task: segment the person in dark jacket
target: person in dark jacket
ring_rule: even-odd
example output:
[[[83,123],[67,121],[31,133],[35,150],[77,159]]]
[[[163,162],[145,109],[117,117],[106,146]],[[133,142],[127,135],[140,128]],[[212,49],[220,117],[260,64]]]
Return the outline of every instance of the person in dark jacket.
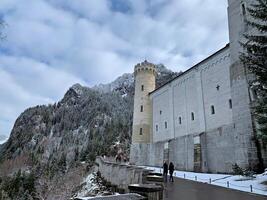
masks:
[[[170,162],[169,167],[170,181],[174,182],[173,175],[174,170],[174,166],[172,162]]]
[[[168,166],[168,165],[166,161],[164,161],[163,168],[163,172],[164,182],[167,182]]]

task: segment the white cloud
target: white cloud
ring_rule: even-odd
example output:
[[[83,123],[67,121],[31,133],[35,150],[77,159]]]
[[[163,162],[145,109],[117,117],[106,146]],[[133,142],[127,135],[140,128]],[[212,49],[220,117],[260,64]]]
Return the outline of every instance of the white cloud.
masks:
[[[0,44],[0,90],[0,134],[10,132],[11,126],[18,115],[29,106],[57,101],[62,97],[68,87],[77,82],[90,86],[100,83],[108,83],[123,73],[132,72],[135,64],[145,59],[155,63],[162,63],[176,71],[184,70],[223,46],[228,42],[227,17],[226,1],[202,0],[172,0],[166,1],[160,0],[22,0],[0,0],[0,12],[8,26],[4,29],[8,39]]]

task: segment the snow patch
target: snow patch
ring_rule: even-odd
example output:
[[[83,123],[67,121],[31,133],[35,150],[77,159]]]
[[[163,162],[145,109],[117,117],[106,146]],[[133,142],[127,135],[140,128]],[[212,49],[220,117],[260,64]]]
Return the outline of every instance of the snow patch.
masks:
[[[174,172],[174,176],[179,178],[183,178],[194,181],[211,184],[232,189],[238,190],[240,191],[251,192],[251,188],[252,189],[252,193],[258,194],[265,195],[267,196],[267,186],[263,184],[262,183],[267,181],[267,174],[265,171],[263,174],[255,175],[255,178],[250,178],[242,176],[225,174],[216,174],[196,173],[192,172],[180,171],[175,170]],[[141,166],[147,169],[152,170],[157,173],[162,173],[162,168],[156,167]]]
[[[81,190],[78,194],[77,196],[79,197],[83,197],[87,195],[89,193],[94,193],[92,192],[98,189],[98,186],[94,181],[96,177],[96,174],[94,173],[92,173],[90,174],[85,178],[83,183],[84,185]]]

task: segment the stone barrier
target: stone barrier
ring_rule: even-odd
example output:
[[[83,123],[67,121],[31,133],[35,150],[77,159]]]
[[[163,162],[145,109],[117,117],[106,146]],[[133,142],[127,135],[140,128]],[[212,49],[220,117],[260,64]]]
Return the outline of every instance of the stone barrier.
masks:
[[[143,184],[147,181],[146,180],[147,175],[152,171],[143,168],[132,165],[130,165],[122,163],[117,163],[105,160],[103,157],[97,157],[96,160],[97,169],[101,174],[102,177],[107,181],[111,183],[111,185],[116,185],[119,189],[123,189],[125,192],[129,192],[128,186],[132,184]]]

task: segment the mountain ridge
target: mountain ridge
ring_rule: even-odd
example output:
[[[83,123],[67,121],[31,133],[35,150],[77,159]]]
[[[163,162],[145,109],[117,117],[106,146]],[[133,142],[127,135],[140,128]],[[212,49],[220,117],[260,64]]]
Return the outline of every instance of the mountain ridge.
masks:
[[[9,139],[4,144],[0,145],[0,177],[6,174],[11,174],[20,169],[33,172],[38,180],[46,180],[43,182],[55,181],[63,174],[67,174],[73,169],[77,169],[83,162],[90,166],[93,163],[96,156],[101,155],[115,156],[120,150],[127,158],[129,151],[131,141],[134,87],[134,75],[133,74],[124,74],[108,84],[103,84],[97,85],[91,88],[83,86],[79,84],[75,84],[68,89],[62,99],[56,103],[48,105],[40,105],[26,109],[17,119],[11,132]],[[179,74],[169,70],[162,65],[157,65],[158,75],[156,78],[157,87],[163,84]],[[47,193],[48,191],[39,187],[40,192]]]

